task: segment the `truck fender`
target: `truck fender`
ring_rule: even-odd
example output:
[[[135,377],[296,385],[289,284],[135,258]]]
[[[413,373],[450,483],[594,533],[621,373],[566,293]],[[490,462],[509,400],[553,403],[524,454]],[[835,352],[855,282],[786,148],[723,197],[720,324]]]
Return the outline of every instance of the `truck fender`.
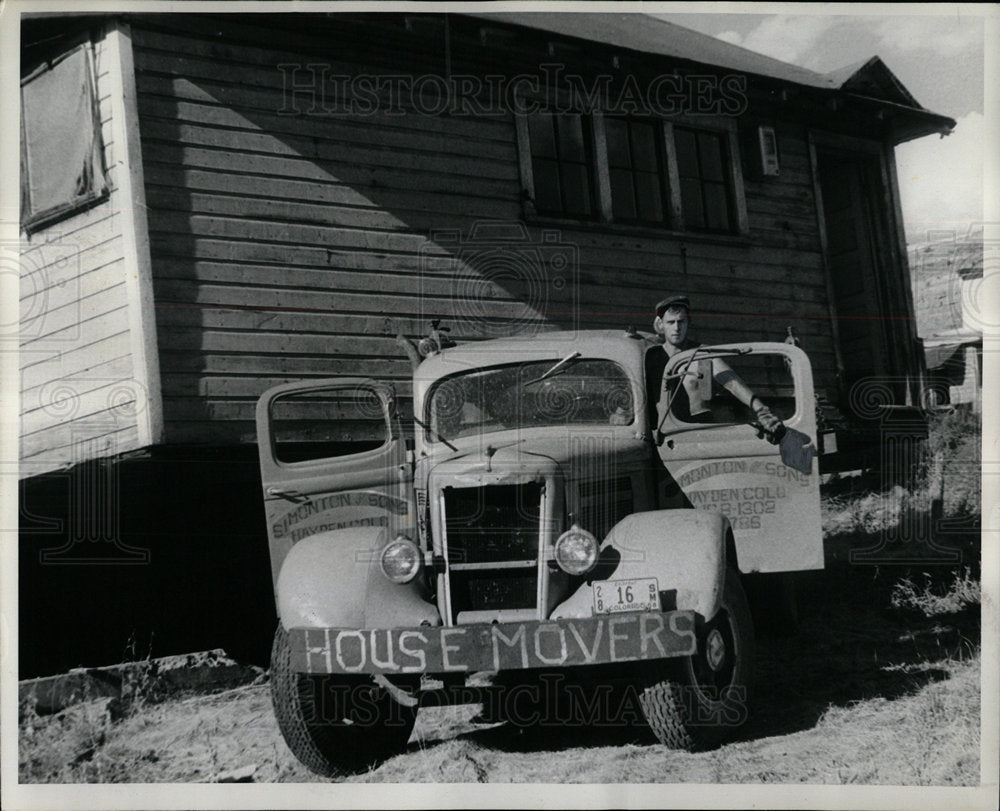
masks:
[[[381,551],[390,539],[385,527],[350,527],[315,534],[296,543],[285,557],[276,582],[276,601],[278,615],[285,630],[297,627],[364,628],[387,628],[422,624],[441,625],[441,619],[436,607],[422,597],[419,575],[408,584],[393,583],[383,574],[379,561]]]
[[[551,618],[590,617],[593,612],[593,581],[646,577],[656,577],[659,592],[674,592],[677,610],[694,610],[707,620],[712,618],[719,609],[725,577],[728,519],[717,513],[692,509],[671,509],[632,514],[613,527],[601,546],[598,564],[586,577],[586,582],[567,600],[555,608]]]

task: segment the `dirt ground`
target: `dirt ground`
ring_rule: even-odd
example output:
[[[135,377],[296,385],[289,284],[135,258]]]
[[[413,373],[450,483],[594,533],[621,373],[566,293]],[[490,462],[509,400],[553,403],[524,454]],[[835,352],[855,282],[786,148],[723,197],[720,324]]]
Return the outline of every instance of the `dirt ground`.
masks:
[[[406,751],[370,771],[345,778],[348,782],[661,782],[976,785],[979,781],[979,606],[961,601],[943,602],[927,617],[925,600],[899,597],[953,592],[961,565],[922,569],[897,564],[861,565],[850,562],[850,552],[879,541],[856,534],[827,540],[827,570],[799,576],[800,629],[796,635],[759,634],[752,714],[733,740],[718,748],[698,753],[672,751],[623,727],[544,725],[522,728],[506,723],[478,723],[478,704],[422,707]],[[277,731],[266,682],[219,693],[133,707],[116,719],[101,703],[73,708],[55,716],[22,718],[19,753],[21,782],[210,782],[222,779],[261,782],[321,781],[293,758]],[[949,541],[969,560],[978,556],[967,534]]]

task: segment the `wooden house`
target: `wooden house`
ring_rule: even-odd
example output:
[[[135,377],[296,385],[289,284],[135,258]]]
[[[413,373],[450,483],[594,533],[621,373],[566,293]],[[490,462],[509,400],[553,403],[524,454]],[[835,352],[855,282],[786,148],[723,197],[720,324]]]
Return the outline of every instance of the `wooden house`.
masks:
[[[824,76],[649,17],[631,14],[240,14],[35,15],[22,21],[22,225],[21,370],[22,584],[79,595],[97,588],[137,629],[169,622],[148,605],[180,587],[215,607],[183,615],[210,642],[243,618],[243,628],[271,621],[252,411],[258,395],[276,383],[313,376],[366,375],[394,382],[407,407],[409,365],[395,335],[420,336],[439,318],[457,341],[576,326],[650,328],[653,302],[670,292],[688,293],[699,340],[785,339],[790,330],[810,356],[829,417],[827,435],[859,416],[877,430],[890,412],[918,420],[925,368],[915,328],[893,153],[896,143],[953,129],[954,120],[924,110],[878,58]],[[877,433],[849,430],[826,444],[825,465],[858,463],[856,453],[877,446]],[[93,618],[42,605],[21,613],[39,622],[90,623]],[[52,563],[94,560],[148,565],[88,567],[88,579]],[[195,644],[160,633],[161,650]],[[257,620],[239,613],[255,594]]]

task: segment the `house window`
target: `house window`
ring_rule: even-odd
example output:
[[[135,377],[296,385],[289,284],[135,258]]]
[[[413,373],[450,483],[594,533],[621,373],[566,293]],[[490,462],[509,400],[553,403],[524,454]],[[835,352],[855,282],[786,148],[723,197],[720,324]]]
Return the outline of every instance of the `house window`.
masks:
[[[666,174],[662,157],[662,124],[651,122],[609,117],[604,120],[613,220],[618,221],[632,221],[662,223],[665,218],[664,193]]]
[[[91,49],[89,41],[36,66],[25,74],[21,81],[22,127],[21,174],[21,226],[30,233],[103,198],[108,191],[103,158],[103,147],[97,106]]]
[[[742,235],[748,231],[736,129],[732,122],[707,122],[696,126],[647,118],[612,116],[596,112],[591,115],[542,113],[515,117],[526,216],[552,216],[699,233]]]
[[[589,121],[584,115],[568,113],[557,114],[539,113],[528,116],[528,123],[535,206],[539,213],[585,217],[591,217],[594,211],[592,146]]]
[[[718,132],[680,127],[674,127],[674,137],[683,221],[687,229],[695,231],[731,232],[733,223],[727,152],[723,134]]]

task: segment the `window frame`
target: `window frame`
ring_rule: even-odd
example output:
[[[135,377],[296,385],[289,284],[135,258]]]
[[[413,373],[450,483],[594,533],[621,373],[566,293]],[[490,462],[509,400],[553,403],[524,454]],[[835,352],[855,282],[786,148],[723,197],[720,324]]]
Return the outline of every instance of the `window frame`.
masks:
[[[623,115],[602,116],[604,124],[606,154],[611,192],[611,215],[614,222],[644,225],[652,227],[668,226],[674,219],[671,202],[669,159],[662,131],[662,122],[655,118]],[[660,195],[661,216],[658,220],[639,216],[640,202],[638,189],[635,182],[637,175],[655,175]],[[614,215],[614,184],[610,174],[617,169],[628,172],[631,177],[632,201],[637,215],[631,219]],[[637,166],[634,153],[633,130],[634,126],[645,126],[652,130],[653,146],[657,168],[657,172],[650,172]],[[629,165],[625,167],[616,167],[611,165],[611,153],[608,148],[607,125],[609,121],[622,121],[625,125],[626,144],[629,156]]]
[[[337,381],[318,381],[306,385],[298,384],[289,384],[286,389],[274,392],[266,402],[266,410],[262,411],[259,403],[257,417],[258,423],[263,419],[266,425],[270,462],[276,469],[307,469],[331,463],[346,463],[364,462],[386,453],[393,442],[401,439],[396,428],[396,420],[393,403],[381,387],[369,385],[369,381],[345,378]],[[386,432],[385,438],[379,446],[344,454],[329,456],[311,456],[307,458],[290,460],[279,455],[278,433],[274,428],[279,419],[272,410],[282,399],[299,395],[340,393],[361,387],[374,394],[379,401],[382,409]],[[288,444],[289,440],[284,440],[284,444]]]
[[[19,224],[22,231],[30,235],[66,218],[88,209],[108,199],[111,191],[99,104],[94,43],[89,33],[60,44],[59,48],[43,58],[34,59],[29,69],[23,70],[19,83],[19,103],[22,107],[19,125],[20,136],[19,173],[21,202]],[[30,210],[30,179],[31,166],[28,156],[26,120],[23,110],[23,90],[48,70],[52,70],[79,50],[83,52],[85,79],[89,96],[93,131],[91,149],[95,158],[93,179],[87,193],[43,209]]]
[[[644,119],[638,116],[607,115],[600,110],[579,113],[591,122],[595,182],[594,186],[596,217],[584,218],[566,214],[555,216],[547,212],[539,212],[535,205],[534,181],[527,112],[516,112],[514,116],[521,184],[522,213],[527,222],[561,225],[596,224],[610,230],[680,236],[689,239],[745,242],[749,235],[744,183],[737,124],[734,120],[719,117],[678,115],[669,119],[652,117],[645,119],[659,125],[660,146],[666,175],[662,177],[664,217],[663,223],[638,220],[616,220],[613,215],[611,181],[606,130],[606,117]],[[692,229],[686,225],[683,214],[674,126],[720,135],[725,153],[723,164],[730,201],[731,231]]]
[[[703,233],[713,233],[732,234],[738,229],[734,184],[732,180],[732,149],[725,136],[725,132],[711,128],[690,126],[685,124],[671,126],[674,143],[676,152],[677,146],[678,129],[693,135],[697,172],[696,176],[682,175],[680,162],[676,163],[680,187],[678,193],[681,199],[681,209],[686,229]],[[721,161],[723,176],[722,185],[725,196],[725,204],[727,228],[713,228],[708,225],[708,204],[704,193],[709,185],[720,185],[718,181],[707,176],[703,169],[701,148],[703,135],[710,136],[722,150]],[[702,217],[705,221],[704,225],[696,227],[688,223],[689,217],[684,217],[684,204],[683,185],[685,178],[694,180],[698,183]]]
[[[585,166],[590,194],[589,206],[592,212],[588,215],[579,215],[564,211],[559,213],[538,210],[534,182],[534,164],[535,158],[531,151],[529,116],[546,112],[544,109],[534,113],[522,113],[516,115],[519,162],[523,189],[530,191],[522,195],[526,208],[530,207],[530,216],[554,220],[569,219],[582,222],[590,222],[604,218],[603,198],[597,166],[599,159],[598,143],[603,143],[603,130],[599,130],[594,119],[596,114],[579,111],[560,110],[551,112],[550,115],[569,114],[580,116],[586,156]],[[561,170],[562,163],[556,158],[556,164]],[[558,133],[553,136],[558,142]],[[576,164],[575,160],[566,162]],[[545,156],[543,160],[552,160]]]

